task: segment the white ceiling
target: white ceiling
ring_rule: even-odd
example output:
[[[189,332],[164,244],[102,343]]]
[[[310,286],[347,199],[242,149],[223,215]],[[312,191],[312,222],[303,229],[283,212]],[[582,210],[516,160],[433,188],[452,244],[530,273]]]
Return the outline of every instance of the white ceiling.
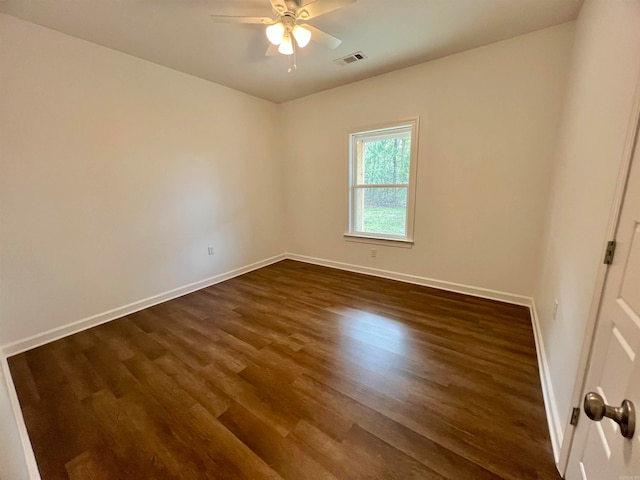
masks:
[[[297,70],[288,74],[289,56],[264,57],[268,43],[262,25],[227,24],[213,23],[209,14],[223,12],[272,16],[269,0],[0,0],[0,11],[101,45],[279,103],[383,73],[573,20],[578,14],[583,0],[362,0],[309,21],[314,26],[342,39],[343,43],[334,51],[313,42],[297,55]],[[336,65],[332,60],[361,50],[368,59],[346,66]]]

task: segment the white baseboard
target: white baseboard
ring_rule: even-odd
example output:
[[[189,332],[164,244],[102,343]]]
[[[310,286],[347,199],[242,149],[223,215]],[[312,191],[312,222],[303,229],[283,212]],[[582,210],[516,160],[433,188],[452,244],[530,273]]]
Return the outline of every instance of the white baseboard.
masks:
[[[544,343],[540,328],[539,320],[535,305],[535,301],[531,299],[530,309],[540,376],[543,397],[554,457],[556,465],[559,463],[561,447],[563,443],[563,430],[558,411],[545,350]]]
[[[193,292],[283,260],[286,255],[280,254],[236,269],[161,293],[145,299],[79,320],[20,340],[3,346],[0,351],[3,357],[11,356],[31,349],[58,339],[107,322],[141,310]]]
[[[5,387],[6,387],[11,407],[17,428],[20,444],[24,453],[24,463],[30,480],[39,480],[41,479],[31,444],[29,438],[13,380],[11,376],[6,356],[0,357],[1,367],[0,376],[4,377]],[[3,432],[11,437],[7,440],[12,442],[13,436],[10,432]]]
[[[477,287],[419,276],[406,274],[385,270],[339,262],[296,254],[291,253],[287,253],[286,258],[312,264],[334,268],[389,279],[401,281],[407,283],[430,287],[457,293],[524,306],[530,307],[532,299],[526,296]]]

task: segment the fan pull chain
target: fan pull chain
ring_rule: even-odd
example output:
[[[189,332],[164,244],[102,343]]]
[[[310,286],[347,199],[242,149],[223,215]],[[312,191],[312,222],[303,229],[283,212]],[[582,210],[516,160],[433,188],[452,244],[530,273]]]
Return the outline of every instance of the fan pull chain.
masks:
[[[297,70],[297,66],[296,51],[297,50],[295,41],[292,42],[293,50],[293,55],[289,55],[289,64],[288,73],[292,73],[292,70]],[[292,56],[293,58],[293,66],[292,63]]]

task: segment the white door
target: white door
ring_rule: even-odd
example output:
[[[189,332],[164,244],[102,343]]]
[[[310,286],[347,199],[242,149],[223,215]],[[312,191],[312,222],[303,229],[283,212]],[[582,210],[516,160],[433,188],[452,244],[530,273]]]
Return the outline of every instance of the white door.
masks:
[[[609,268],[604,288],[583,396],[588,392],[600,393],[607,405],[618,407],[624,399],[629,399],[636,407],[636,431],[632,439],[623,438],[618,424],[606,417],[599,422],[591,421],[582,410],[577,427],[566,473],[566,480],[640,480],[640,426],[638,422],[638,410],[640,406],[640,144],[637,143],[616,235],[617,247],[613,263]]]

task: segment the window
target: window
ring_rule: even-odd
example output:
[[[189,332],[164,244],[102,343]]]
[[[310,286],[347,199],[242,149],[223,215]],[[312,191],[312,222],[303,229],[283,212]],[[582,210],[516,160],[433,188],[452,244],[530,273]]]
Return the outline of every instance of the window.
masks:
[[[415,183],[417,156],[418,118],[411,120],[385,125],[380,128],[350,134],[350,201],[349,230],[348,236],[409,242],[413,242],[413,212],[415,193]]]

